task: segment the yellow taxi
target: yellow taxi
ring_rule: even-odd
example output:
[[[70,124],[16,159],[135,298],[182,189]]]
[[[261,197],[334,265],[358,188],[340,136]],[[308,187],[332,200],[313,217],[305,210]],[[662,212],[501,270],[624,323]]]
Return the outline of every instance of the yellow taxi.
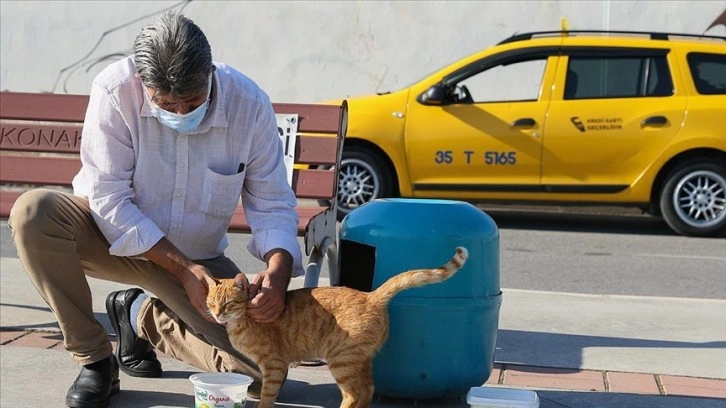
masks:
[[[661,217],[680,235],[704,236],[718,233],[726,228],[726,37],[644,32],[560,31],[521,33],[454,63],[404,89],[383,94],[349,98],[349,120],[339,179],[339,217],[372,200],[384,197],[444,198],[477,202],[532,203],[634,206]]]

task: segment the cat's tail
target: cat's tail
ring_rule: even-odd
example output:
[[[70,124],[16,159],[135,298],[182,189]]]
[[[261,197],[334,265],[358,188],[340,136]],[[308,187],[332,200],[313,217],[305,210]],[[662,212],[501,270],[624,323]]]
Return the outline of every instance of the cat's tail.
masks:
[[[423,269],[411,270],[392,277],[385,282],[371,294],[370,302],[375,305],[381,306],[386,306],[391,299],[399,292],[408,289],[423,286],[429,284],[441,282],[453,276],[465,263],[468,257],[468,251],[463,247],[457,247],[456,252],[452,259],[444,265],[438,268],[430,269]]]

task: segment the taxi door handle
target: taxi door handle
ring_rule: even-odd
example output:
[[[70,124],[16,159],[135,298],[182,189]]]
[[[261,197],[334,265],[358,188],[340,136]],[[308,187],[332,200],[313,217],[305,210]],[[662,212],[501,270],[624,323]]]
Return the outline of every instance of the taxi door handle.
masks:
[[[536,125],[536,121],[534,119],[530,118],[521,118],[512,122],[511,125],[513,127],[533,127]]]
[[[641,122],[641,126],[646,126],[650,125],[661,126],[666,125],[668,122],[667,118],[664,116],[657,115],[659,116],[652,116],[645,119]]]

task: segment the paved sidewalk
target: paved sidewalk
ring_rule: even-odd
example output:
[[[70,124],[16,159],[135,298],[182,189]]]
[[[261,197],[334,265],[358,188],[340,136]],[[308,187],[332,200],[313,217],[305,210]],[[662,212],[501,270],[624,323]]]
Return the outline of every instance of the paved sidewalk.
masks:
[[[540,407],[637,407],[642,408],[721,407],[726,405],[726,301],[622,296],[600,296],[512,290],[505,289],[495,356],[495,369],[487,385],[535,389],[541,400]],[[78,373],[78,368],[62,347],[62,340],[54,317],[30,283],[17,258],[4,257],[0,259],[0,407],[41,406],[62,406],[67,389]],[[187,377],[199,370],[163,356],[164,377],[154,380],[134,378],[122,374],[122,392],[112,399],[112,407],[189,407],[193,405],[193,388]],[[326,367],[300,367],[292,369],[277,406],[306,408],[337,407],[340,401],[339,393]],[[456,399],[418,401],[383,398],[374,400],[373,408],[420,407],[469,407],[463,396]],[[104,307],[106,293],[126,287],[113,283],[90,279],[98,319],[112,332]],[[295,278],[292,286],[301,286],[302,278]]]

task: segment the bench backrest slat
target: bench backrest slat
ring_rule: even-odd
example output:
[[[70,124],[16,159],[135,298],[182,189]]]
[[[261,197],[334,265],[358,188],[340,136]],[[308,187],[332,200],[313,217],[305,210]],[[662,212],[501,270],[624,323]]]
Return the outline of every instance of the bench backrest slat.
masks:
[[[81,163],[78,158],[66,157],[40,157],[18,156],[5,155],[0,161],[0,181],[4,183],[27,184],[42,184],[62,186],[63,185],[69,185],[71,181],[81,168]]]
[[[299,118],[298,128],[298,132],[307,133],[322,133],[337,134],[340,127],[339,119],[340,117],[340,107],[332,105],[293,104],[289,103],[273,103],[274,112],[282,114],[292,114],[297,113]]]
[[[85,95],[24,93],[16,92],[0,92],[0,118],[8,120],[75,122],[82,123],[84,119],[89,97]],[[298,132],[307,133],[328,133],[337,134],[339,127],[340,106],[285,103],[272,103],[276,113],[290,114],[295,113],[299,115]]]
[[[334,186],[335,176],[334,172],[327,170],[315,170],[307,169],[303,170],[295,169],[293,172],[293,180],[292,184],[298,198],[313,199],[329,199],[334,196],[335,192]]]
[[[0,129],[0,149],[11,151],[71,153],[79,153],[82,128],[82,124],[78,123],[72,123],[52,125],[45,125],[32,122],[7,121],[3,120]]]
[[[64,125],[45,125],[32,122],[2,121],[0,128],[0,150],[7,151],[42,152],[61,153],[79,153],[80,147],[82,124],[69,123]],[[327,136],[318,136],[303,134],[298,134],[296,141],[296,164],[329,165],[335,164],[335,159],[338,146],[338,140]]]
[[[5,119],[69,122],[83,122],[85,115],[85,111],[88,104],[88,96],[84,95],[20,93],[16,92],[2,92],[0,95],[0,118]]]
[[[80,159],[67,157],[35,157],[7,155],[0,160],[0,182],[8,184],[42,184],[59,186],[68,185],[81,168]],[[330,171],[309,169],[295,169],[293,173],[293,187],[298,198],[321,199],[331,198],[334,193],[332,190],[334,173]]]

